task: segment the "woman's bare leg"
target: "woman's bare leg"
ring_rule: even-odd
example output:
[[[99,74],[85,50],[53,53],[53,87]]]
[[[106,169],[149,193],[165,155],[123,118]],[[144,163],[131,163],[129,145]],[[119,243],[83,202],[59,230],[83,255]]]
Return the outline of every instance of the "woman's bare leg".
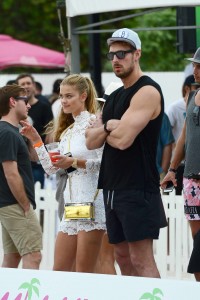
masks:
[[[104,232],[103,230],[93,230],[88,232],[82,231],[78,232],[77,243],[76,266],[76,271],[79,272],[83,272],[94,273],[95,268],[98,257],[100,251],[102,239]]]
[[[107,233],[104,233],[103,240],[102,238],[102,243],[98,259],[97,264],[95,270],[96,273],[103,274],[109,274],[116,275],[116,272],[114,264],[115,264],[114,253],[114,249],[113,245],[109,243]]]
[[[54,261],[54,265],[53,270],[60,271],[74,271],[73,266],[75,262],[77,243],[77,235],[69,235],[60,231],[57,236],[55,246]]]

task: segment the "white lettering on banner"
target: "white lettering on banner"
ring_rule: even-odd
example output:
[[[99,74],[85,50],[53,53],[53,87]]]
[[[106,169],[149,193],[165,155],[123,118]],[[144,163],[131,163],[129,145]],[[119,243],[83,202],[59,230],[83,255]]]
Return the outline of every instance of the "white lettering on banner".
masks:
[[[165,280],[163,279],[144,278],[125,276],[105,275],[82,273],[78,273],[35,270],[9,269],[1,268],[0,271],[1,284],[0,289],[0,300],[56,300],[142,300],[147,299],[174,300],[178,299],[185,300],[191,299],[191,290],[192,292],[192,299],[199,299],[200,291],[200,287],[199,283],[190,281]]]

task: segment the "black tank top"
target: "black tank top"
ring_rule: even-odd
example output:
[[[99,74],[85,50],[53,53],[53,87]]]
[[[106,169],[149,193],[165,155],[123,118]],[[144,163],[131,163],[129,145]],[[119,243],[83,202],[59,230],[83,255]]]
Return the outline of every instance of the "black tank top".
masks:
[[[148,192],[159,192],[159,176],[156,165],[157,144],[160,131],[164,108],[164,100],[160,86],[148,76],[142,76],[135,84],[128,88],[121,87],[111,94],[106,101],[103,111],[103,123],[111,119],[120,119],[125,112],[130,107],[130,102],[134,94],[142,87],[148,85],[154,86],[159,92],[161,96],[161,112],[157,118],[150,121],[144,129],[138,135],[131,146],[123,151],[112,147],[106,143],[105,144],[100,171],[98,188],[107,190],[132,189],[141,189]]]

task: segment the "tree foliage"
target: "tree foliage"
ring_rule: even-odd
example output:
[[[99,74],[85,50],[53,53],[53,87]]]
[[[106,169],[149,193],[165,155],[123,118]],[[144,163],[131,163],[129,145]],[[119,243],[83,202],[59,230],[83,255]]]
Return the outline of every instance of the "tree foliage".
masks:
[[[141,66],[143,70],[148,71],[179,71],[183,69],[186,64],[183,58],[187,56],[182,54],[177,53],[177,49],[176,30],[149,30],[152,28],[156,29],[156,27],[169,27],[176,26],[176,11],[175,7],[170,9],[164,9],[158,12],[151,13],[118,22],[113,25],[112,23],[110,27],[107,24],[106,28],[113,27],[113,31],[117,28],[121,28],[125,27],[130,28],[137,30],[142,42],[142,51]],[[134,11],[126,11],[120,14],[124,16],[142,12],[142,10],[138,10]],[[110,64],[104,58],[104,68],[109,69]],[[104,37],[104,45],[107,38],[111,36],[111,32]],[[106,50],[104,53],[108,51]]]
[[[30,0],[26,3],[21,0],[8,0],[0,2],[1,20],[0,25],[0,33],[10,35],[14,38],[53,49],[54,50],[63,51],[62,45],[59,39],[60,28],[56,4],[56,0]],[[176,31],[168,30],[153,31],[147,30],[137,31],[142,41],[142,53],[141,66],[144,71],[176,71],[183,70],[185,63],[183,58],[187,55],[178,54],[176,50]],[[176,26],[176,12],[174,8],[169,9],[163,9],[162,11],[144,15],[142,16],[119,21],[109,24],[101,25],[100,29],[108,29],[113,31],[118,28],[126,27],[131,28],[145,28],[165,26]],[[89,53],[88,40],[88,34],[80,34],[81,63],[81,71],[88,71],[88,57]],[[105,53],[108,51],[106,43],[107,38],[110,37],[111,33],[100,33],[101,45],[102,71],[110,71],[110,65],[105,58]],[[143,11],[141,10],[129,11],[103,13],[99,15],[101,21],[102,21]],[[79,26],[88,24],[88,16],[81,16],[77,18],[77,25]],[[65,8],[62,12],[63,27],[67,37],[67,20],[65,16]],[[10,72],[15,70],[10,68],[9,71]],[[9,73],[7,68],[4,72]]]
[[[20,0],[8,0],[4,1],[0,1],[1,20],[0,25],[0,33],[9,35],[14,38],[28,42],[62,52],[63,48],[59,39],[59,34],[60,30],[59,23],[56,6],[56,1],[48,0],[30,0],[27,2]],[[17,67],[3,70],[4,73],[8,73],[17,72],[24,68],[15,68]],[[43,71],[39,69],[26,68],[26,70]]]

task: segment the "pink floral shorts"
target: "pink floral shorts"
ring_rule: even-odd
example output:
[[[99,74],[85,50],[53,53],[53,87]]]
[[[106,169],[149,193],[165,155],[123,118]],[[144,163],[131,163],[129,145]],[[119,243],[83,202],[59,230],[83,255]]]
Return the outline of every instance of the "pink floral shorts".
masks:
[[[200,184],[199,184],[192,179],[183,178],[183,189],[184,203],[184,207],[185,215],[188,220],[200,220]]]

